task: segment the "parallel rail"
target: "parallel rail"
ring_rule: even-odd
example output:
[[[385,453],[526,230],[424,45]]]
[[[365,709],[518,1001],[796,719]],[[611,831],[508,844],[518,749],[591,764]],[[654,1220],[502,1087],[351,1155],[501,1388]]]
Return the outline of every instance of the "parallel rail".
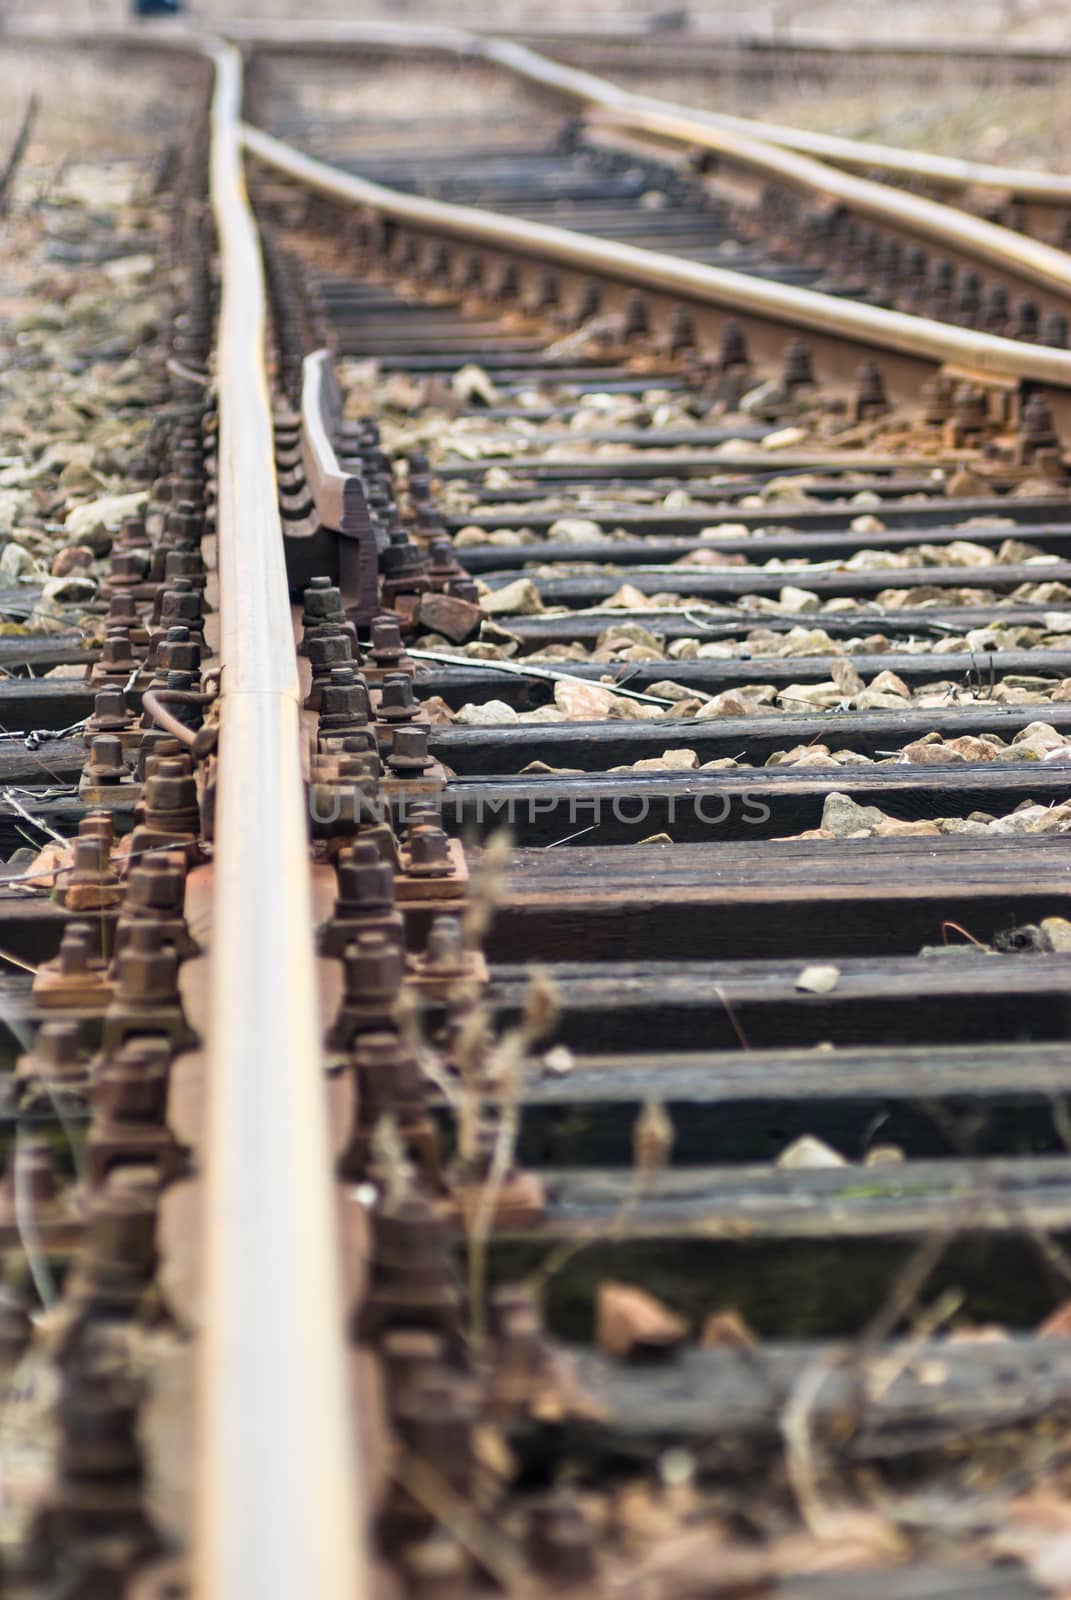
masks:
[[[1059,390],[1071,387],[1071,352],[1032,345],[749,277],[740,273],[560,228],[403,193],[352,175],[308,155],[262,131],[246,126],[242,135],[246,150],[267,168],[335,203],[392,219],[424,235],[484,246],[713,306],[730,315],[751,315],[938,366],[948,365],[1002,379],[1040,383]]]
[[[352,1600],[366,1592],[360,1541],[353,1428],[326,1108],[322,1029],[315,983],[308,839],[299,729],[300,698],[275,477],[272,417],[265,368],[266,302],[257,231],[244,193],[240,151],[241,65],[237,50],[218,48],[213,116],[212,201],[221,250],[222,294],[218,339],[220,434],[218,531],[223,674],[212,936],[213,980],[207,1075],[209,1119],[201,1360],[196,1592],[206,1600],[315,1594],[318,1600]]]

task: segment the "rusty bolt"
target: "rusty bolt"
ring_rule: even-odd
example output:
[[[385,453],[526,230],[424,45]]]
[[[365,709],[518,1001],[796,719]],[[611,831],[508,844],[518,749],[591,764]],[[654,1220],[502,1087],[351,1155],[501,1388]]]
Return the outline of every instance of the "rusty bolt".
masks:
[[[171,916],[179,915],[183,912],[186,876],[184,856],[176,852],[150,855],[132,867],[128,875],[123,910]]]
[[[102,733],[94,737],[90,746],[86,771],[87,782],[92,786],[102,786],[118,784],[126,775],[122,741],[116,733]]]
[[[404,973],[404,960],[401,948],[384,933],[377,930],[360,931],[355,941],[348,945],[345,954],[345,987],[347,1000],[360,1004],[391,1003],[400,991]]]
[[[187,579],[178,578],[162,593],[160,616],[162,624],[166,627],[176,623],[185,623],[192,628],[199,628],[202,620],[202,604],[200,596]]]
[[[112,814],[106,811],[92,813],[82,818],[79,824],[78,833],[80,837],[96,837],[105,841],[109,852],[115,842],[114,821]]]
[[[384,677],[381,687],[377,719],[385,723],[409,721],[416,713],[417,708],[414,696],[412,678],[405,672],[390,672]]]
[[[36,1033],[32,1055],[39,1073],[48,1080],[55,1081],[82,1075],[84,1066],[81,1048],[81,1029],[79,1023],[72,1021],[54,1021],[43,1023]]]
[[[137,586],[144,582],[148,569],[148,560],[138,549],[114,550],[110,559],[109,576],[111,586],[116,588]]]
[[[1039,394],[1033,394],[1024,406],[1021,418],[1021,434],[1028,456],[1033,456],[1038,450],[1059,448],[1060,440],[1055,428],[1051,409],[1045,398]]]
[[[888,409],[888,401],[881,369],[875,361],[867,360],[860,364],[856,374],[855,410],[858,417],[863,418],[882,413]]]
[[[154,922],[143,922],[132,925],[125,946],[116,959],[117,979],[116,997],[122,1002],[155,1002],[164,1005],[177,1003],[179,996],[177,976],[178,959],[173,947],[162,942],[160,930]]]
[[[786,393],[792,394],[797,388],[814,385],[816,381],[811,348],[802,338],[794,337],[787,346],[784,355],[781,378],[781,385]]]
[[[140,617],[137,603],[132,595],[126,591],[119,591],[111,595],[105,621],[107,631],[114,627],[133,629],[139,625]]]
[[[953,409],[956,420],[965,433],[975,433],[984,429],[988,420],[988,407],[984,391],[975,385],[963,383],[956,390]]]
[[[930,426],[941,426],[951,416],[954,402],[954,384],[948,376],[939,374],[925,382],[922,387],[923,411],[923,421]]]
[[[387,765],[392,775],[402,778],[418,777],[433,764],[428,752],[428,740],[429,728],[422,723],[395,727],[391,750],[387,758]]]
[[[135,661],[129,629],[123,625],[108,629],[101,651],[99,663],[111,673],[119,672],[127,675],[134,667]]]
[[[1069,326],[1067,316],[1063,311],[1054,310],[1046,313],[1044,318],[1041,342],[1045,345],[1063,349],[1068,347],[1068,330]]]
[[[403,658],[404,650],[399,624],[395,618],[380,617],[373,620],[371,627],[371,659],[376,668],[385,669],[395,666]]]
[[[109,1123],[143,1123],[162,1125],[166,1118],[170,1052],[169,1042],[161,1037],[148,1036],[126,1040],[117,1054],[102,1065],[94,1083],[93,1097],[97,1109]]]
[[[431,821],[422,821],[415,823],[411,822],[406,839],[408,850],[408,871],[415,876],[439,876],[449,872],[452,866],[447,835],[440,825]]]
[[[424,967],[427,972],[457,972],[465,966],[465,953],[462,941],[460,923],[455,916],[444,915],[434,918],[428,934],[424,955]]]
[[[102,689],[95,694],[93,720],[100,734],[111,733],[129,728],[132,724],[132,716],[127,707],[124,692],[120,686],[111,686]]]
[[[730,319],[722,327],[719,343],[718,360],[719,369],[724,370],[734,367],[751,365],[745,338],[742,329],[735,320]]]
[[[303,620],[306,626],[326,621],[340,620],[343,615],[343,610],[340,590],[334,585],[329,577],[314,577],[304,591],[303,600]]]
[[[189,768],[189,761],[180,756],[161,756],[154,758],[155,770],[147,777],[145,785],[145,809],[157,816],[188,812],[197,809],[196,782]]]
[[[71,923],[65,929],[61,940],[58,956],[59,972],[66,977],[80,976],[88,973],[93,949],[93,937],[91,929],[83,923]]]
[[[390,909],[394,903],[393,869],[372,841],[359,840],[351,849],[343,851],[337,863],[338,889],[336,908],[340,914],[350,910]]]

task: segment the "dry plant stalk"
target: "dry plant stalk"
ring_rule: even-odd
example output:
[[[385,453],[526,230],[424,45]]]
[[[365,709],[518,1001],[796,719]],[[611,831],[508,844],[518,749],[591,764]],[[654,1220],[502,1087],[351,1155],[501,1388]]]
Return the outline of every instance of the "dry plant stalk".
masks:
[[[486,1295],[488,1243],[499,1198],[514,1162],[520,1123],[520,1104],[526,1060],[534,1046],[543,1040],[552,1029],[558,1016],[557,994],[548,974],[536,967],[530,974],[523,1015],[519,1026],[508,1031],[487,1056],[471,1064],[468,1071],[460,1064],[466,1092],[459,1113],[459,1144],[463,1116],[472,1142],[472,1155],[476,1155],[487,1086],[493,1087],[497,1101],[498,1121],[490,1165],[484,1181],[473,1197],[466,1190],[463,1195],[467,1241],[470,1338],[478,1351],[486,1336]],[[477,1077],[477,1065],[485,1070]]]

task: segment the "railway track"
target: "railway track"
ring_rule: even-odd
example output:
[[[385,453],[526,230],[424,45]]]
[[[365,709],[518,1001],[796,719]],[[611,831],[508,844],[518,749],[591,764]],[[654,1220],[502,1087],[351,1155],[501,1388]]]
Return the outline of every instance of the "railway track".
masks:
[[[9,1050],[4,1343],[10,1406],[41,1367],[56,1376],[41,1480],[3,1525],[4,1581],[15,1594],[445,1597],[587,1588],[630,1596],[1021,1597],[1059,1591],[1059,1530],[1071,1403],[1067,1038],[1071,804],[1071,502],[1065,453],[1071,354],[955,323],[910,318],[870,285],[789,282],[799,255],[759,230],[752,275],[716,264],[747,208],[716,207],[661,158],[579,145],[476,153],[377,146],[350,174],[242,124],[238,55],[213,45],[211,114],[175,188],[175,253],[186,269],[141,511],[118,529],[94,604],[102,644],[62,635],[3,641],[0,832],[9,851],[45,834],[45,850],[7,865],[0,910]]]

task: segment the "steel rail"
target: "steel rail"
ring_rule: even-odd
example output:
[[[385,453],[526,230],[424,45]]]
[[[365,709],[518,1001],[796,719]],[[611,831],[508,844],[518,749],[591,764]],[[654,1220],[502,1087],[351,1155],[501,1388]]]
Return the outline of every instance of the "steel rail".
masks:
[[[749,313],[814,332],[852,340],[941,365],[949,364],[995,377],[1036,382],[1063,389],[1071,387],[1071,352],[1028,344],[764,280],[657,252],[474,208],[410,195],[340,171],[247,124],[242,135],[247,151],[263,164],[335,202],[364,208],[417,229],[520,254],[716,306],[735,314]]]
[[[217,46],[212,114],[211,197],[218,235],[222,281],[217,374],[219,411],[218,524],[222,688],[213,879],[212,963],[207,1065],[208,1124],[204,1240],[203,1324],[199,1343],[199,1428],[194,1577],[197,1600],[354,1600],[366,1593],[330,1149],[328,1134],[321,1022],[315,980],[307,817],[300,757],[300,698],[275,479],[272,416],[265,366],[266,294],[257,233],[245,194],[240,152],[241,62],[236,49]]]
[[[341,22],[272,28],[265,24],[232,24],[230,34],[254,47],[274,49],[351,45],[436,51],[497,63],[536,84],[588,104],[625,109],[639,107],[678,114],[707,129],[720,129],[857,171],[878,170],[907,179],[922,178],[944,188],[988,187],[1008,191],[1014,197],[1052,204],[1071,203],[1071,175],[968,161],[679,105],[629,90],[593,72],[551,58],[512,38],[485,36],[451,26]],[[660,35],[644,35],[644,44],[656,43]]]

